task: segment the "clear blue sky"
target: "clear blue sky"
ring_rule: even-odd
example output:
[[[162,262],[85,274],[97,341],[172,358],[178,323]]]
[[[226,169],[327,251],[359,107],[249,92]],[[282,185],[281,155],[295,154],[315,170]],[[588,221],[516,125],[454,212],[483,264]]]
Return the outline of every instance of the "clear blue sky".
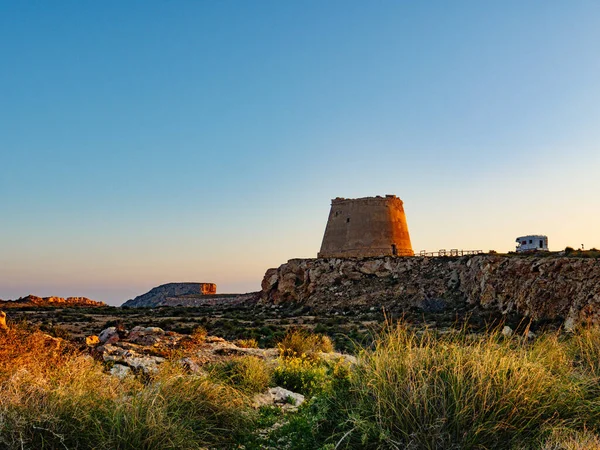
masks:
[[[265,270],[295,257],[314,257],[319,249],[331,198],[394,194],[404,199],[414,250],[447,248],[512,250],[517,235],[532,233],[548,234],[552,249],[600,246],[600,2],[590,1],[264,1],[0,2],[0,299],[27,295],[82,295],[116,304],[168,281],[216,281],[220,293],[257,290]]]

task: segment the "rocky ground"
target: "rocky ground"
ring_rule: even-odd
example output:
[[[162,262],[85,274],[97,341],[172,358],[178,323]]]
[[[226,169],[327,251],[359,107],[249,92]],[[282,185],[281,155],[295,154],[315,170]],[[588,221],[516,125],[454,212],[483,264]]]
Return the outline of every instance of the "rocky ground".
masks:
[[[475,332],[503,323],[515,329],[531,325],[531,329],[537,331],[541,328],[561,326],[561,321],[536,321],[532,323],[518,314],[502,314],[497,311],[464,304],[438,310],[424,310],[418,306],[392,311],[376,306],[361,308],[344,307],[338,310],[315,313],[308,307],[300,304],[267,305],[251,303],[242,305],[194,307],[124,308],[107,307],[101,308],[31,308],[11,309],[9,320],[15,323],[24,321],[54,336],[72,338],[82,343],[87,336],[96,334],[109,327],[131,330],[137,326],[148,327],[159,327],[169,333],[190,334],[199,326],[207,330],[209,334],[219,336],[232,342],[239,339],[255,339],[260,348],[273,348],[290,328],[298,327],[329,336],[338,350],[351,353],[361,346],[369,346],[375,336],[387,322],[400,319],[416,328],[435,328],[441,330],[466,327]]]
[[[47,344],[60,348],[77,344],[95,359],[103,362],[108,372],[115,377],[122,379],[132,376],[143,377],[157,374],[160,366],[168,361],[176,364],[191,374],[206,376],[208,368],[240,358],[248,356],[260,359],[273,369],[277,366],[280,356],[280,351],[277,347],[267,348],[258,348],[255,341],[241,340],[233,342],[217,336],[207,335],[203,328],[198,328],[189,335],[165,330],[156,326],[142,326],[138,325],[128,329],[121,323],[101,330],[98,334],[89,335],[82,339],[69,340],[46,334]],[[255,395],[253,403],[256,408],[267,406],[278,406],[284,411],[295,411],[304,401],[304,396],[277,385]],[[340,361],[351,366],[357,363],[356,357],[351,355],[332,351],[333,352],[318,352],[314,355],[321,361]],[[9,330],[6,319],[6,313],[0,311],[0,331]]]

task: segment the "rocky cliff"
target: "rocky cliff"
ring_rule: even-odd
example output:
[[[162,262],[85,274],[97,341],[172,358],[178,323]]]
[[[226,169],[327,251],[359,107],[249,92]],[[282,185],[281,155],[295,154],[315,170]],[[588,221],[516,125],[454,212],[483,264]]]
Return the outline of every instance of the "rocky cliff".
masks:
[[[202,286],[207,283],[195,283],[187,282],[185,283],[170,283],[158,286],[148,292],[133,299],[127,301],[121,306],[126,307],[149,307],[172,306],[213,306],[223,304],[234,304],[250,300],[257,297],[257,293],[243,294],[218,294],[202,295]]]
[[[486,308],[494,308],[504,313],[515,312],[536,319],[567,319],[569,324],[587,320],[600,321],[600,259],[590,259],[555,257],[476,255],[478,256],[428,258],[424,257],[399,258],[393,257],[355,259],[294,259],[276,269],[268,269],[262,283],[261,302],[277,304],[290,302],[303,304],[316,311],[351,309],[360,307],[383,306],[392,311],[415,307],[424,310],[444,310],[460,305],[476,305]]]
[[[20,298],[16,300],[0,301],[0,307],[4,308],[19,307],[98,307],[107,306],[105,303],[97,301],[91,300],[85,297],[70,297],[66,298],[50,296],[52,297],[40,297],[32,295],[28,295],[28,296]]]

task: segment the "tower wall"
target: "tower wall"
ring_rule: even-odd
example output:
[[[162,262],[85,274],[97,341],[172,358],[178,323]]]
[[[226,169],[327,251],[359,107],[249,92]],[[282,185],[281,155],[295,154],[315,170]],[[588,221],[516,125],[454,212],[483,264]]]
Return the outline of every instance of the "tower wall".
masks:
[[[370,197],[355,199],[336,198],[332,200],[331,208],[320,252],[318,258],[337,257],[363,257],[393,255],[404,256],[414,256],[411,243],[402,200],[394,195],[389,195],[385,197]]]

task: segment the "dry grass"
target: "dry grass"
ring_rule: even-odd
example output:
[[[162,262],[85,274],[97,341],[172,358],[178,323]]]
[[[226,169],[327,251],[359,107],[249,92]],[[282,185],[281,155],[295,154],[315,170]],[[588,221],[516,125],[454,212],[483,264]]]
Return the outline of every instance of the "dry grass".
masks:
[[[35,331],[16,328],[0,335],[0,449],[71,449],[184,449],[235,447],[241,435],[250,435],[255,431],[249,396],[266,388],[273,378],[281,384],[316,397],[279,433],[288,433],[285,442],[289,449],[317,449],[327,445],[339,448],[484,449],[600,450],[600,329],[587,327],[572,334],[547,333],[530,340],[517,336],[506,338],[496,331],[480,335],[461,333],[439,335],[432,331],[417,333],[400,325],[391,327],[379,338],[374,349],[363,351],[356,367],[338,371],[319,361],[318,354],[331,349],[331,342],[321,336],[292,330],[280,344],[280,360],[274,374],[265,362],[255,357],[239,357],[218,367],[221,376],[200,376],[187,374],[175,364],[164,363],[156,376],[143,380],[132,376],[121,380],[107,374],[102,364],[68,344]]]
[[[233,359],[229,361],[216,364],[212,368],[211,375],[214,379],[226,382],[229,385],[234,386],[238,389],[248,394],[263,392],[269,387],[272,377],[272,368],[262,359],[255,356],[241,356]]]
[[[600,436],[592,433],[586,430],[580,431],[554,429],[539,450],[600,450]]]
[[[334,350],[333,343],[329,337],[321,334],[312,334],[302,329],[291,329],[277,345],[282,358],[318,358],[318,352],[330,353]]]
[[[234,342],[238,347],[243,348],[259,348],[259,345],[256,339],[250,338],[252,339],[239,339],[234,341]]]
[[[548,334],[531,343],[519,337],[505,339],[497,332],[476,336],[461,334],[438,336],[433,332],[417,334],[400,325],[391,329],[378,343],[374,351],[363,353],[361,364],[351,379],[356,403],[348,415],[355,421],[355,429],[365,439],[390,446],[430,449],[445,448],[504,448],[508,445],[538,441],[548,429],[561,428],[579,430],[586,426],[595,428],[600,425],[597,366],[600,337],[598,330],[588,330],[567,340],[561,340],[557,334]]]
[[[132,376],[122,381],[107,374],[100,363],[72,348],[66,347],[38,332],[31,333],[14,329],[0,336],[0,448],[17,449],[24,448],[47,449],[70,448],[123,449],[188,449],[231,442],[237,434],[246,430],[251,420],[246,408],[248,399],[242,392],[228,385],[216,383],[204,377],[190,376],[175,366],[165,365],[155,378],[144,383]]]

